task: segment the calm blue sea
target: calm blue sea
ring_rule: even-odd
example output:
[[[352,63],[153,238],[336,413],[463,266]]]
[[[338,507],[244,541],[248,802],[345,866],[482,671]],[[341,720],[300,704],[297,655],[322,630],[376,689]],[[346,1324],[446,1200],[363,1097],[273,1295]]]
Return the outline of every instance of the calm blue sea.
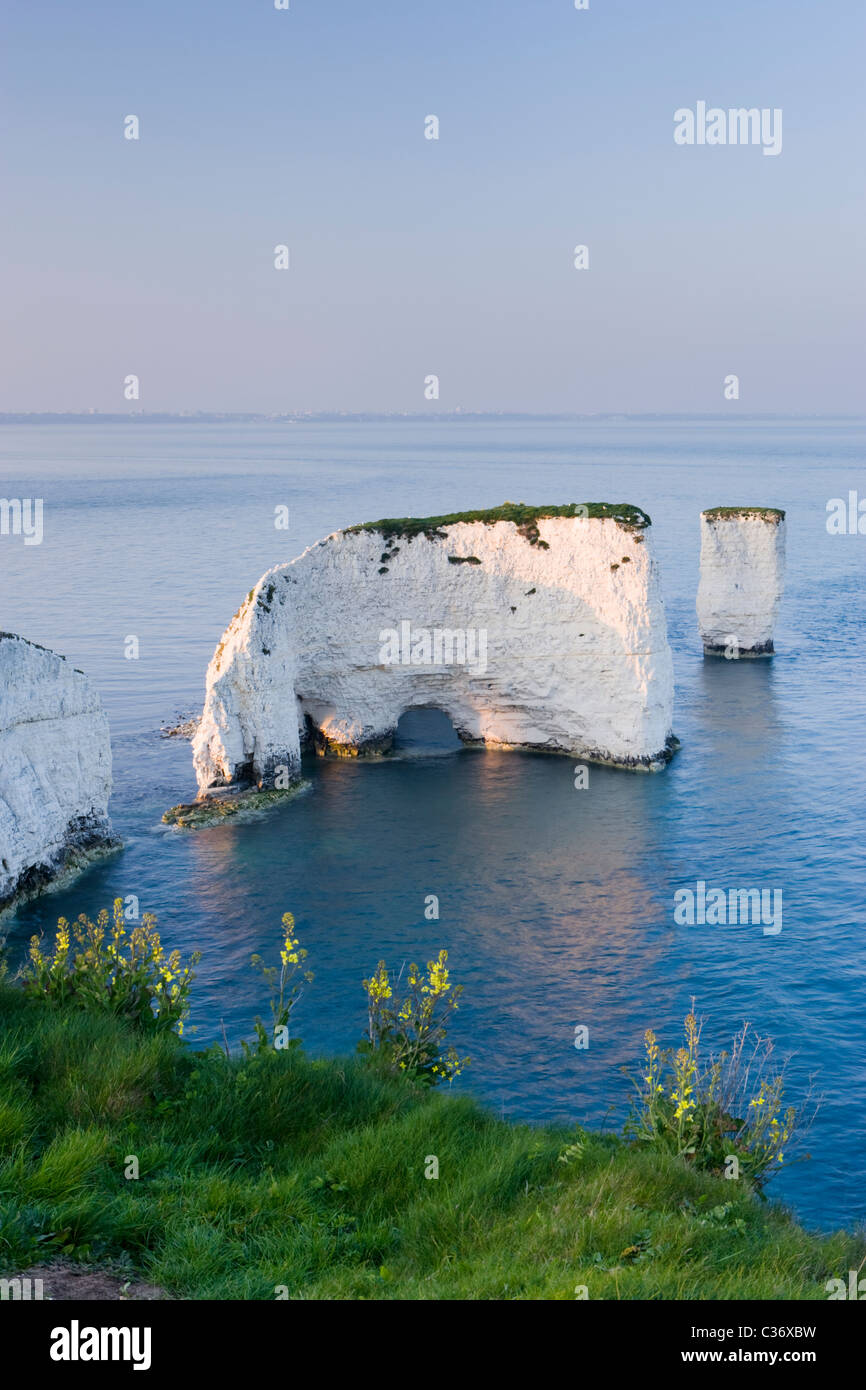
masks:
[[[44,498],[46,535],[40,547],[0,537],[0,626],[58,650],[94,679],[111,717],[115,759],[114,821],[125,852],[22,911],[8,929],[13,948],[56,921],[133,893],[158,916],[168,946],[203,950],[192,1020],[204,1045],[225,1028],[237,1040],[266,1003],[248,960],[253,951],[276,958],[282,912],[293,910],[316,977],[296,1012],[296,1025],[310,1051],[352,1051],[365,1023],[362,978],[382,955],[391,963],[426,959],[443,945],[466,992],[452,1040],[474,1060],[461,1082],[507,1116],[618,1125],[629,1093],[619,1068],[639,1059],[646,1027],[674,1043],[693,995],[710,1045],[722,1046],[746,1019],[788,1055],[791,1099],[802,1098],[812,1076],[824,1099],[807,1144],[812,1160],[781,1173],[773,1188],[811,1224],[830,1226],[866,1219],[866,988],[864,839],[866,694],[866,537],[827,535],[826,501],[865,484],[863,421],[657,420],[0,427],[0,496]],[[161,826],[162,811],[195,793],[188,743],[158,738],[159,724],[201,705],[206,664],[227,621],[263,571],[338,527],[364,520],[493,505],[504,502],[629,501],[649,510],[666,599],[677,686],[675,728],[683,748],[667,771],[654,777],[592,768],[588,791],[575,791],[570,759],[409,744],[401,757],[377,763],[313,761],[308,792],[262,820],[185,835]],[[788,510],[788,584],[772,662],[703,661],[695,620],[701,508],[724,503],[771,504]],[[781,888],[784,907],[782,934],[764,937],[759,927],[676,926],[673,891],[701,879],[714,886]],[[290,531],[274,530],[274,508],[290,507]],[[590,1048],[574,1050],[574,1027],[589,1027]],[[440,920],[424,920],[428,894],[439,896]],[[134,634],[141,658],[125,660],[124,641]]]

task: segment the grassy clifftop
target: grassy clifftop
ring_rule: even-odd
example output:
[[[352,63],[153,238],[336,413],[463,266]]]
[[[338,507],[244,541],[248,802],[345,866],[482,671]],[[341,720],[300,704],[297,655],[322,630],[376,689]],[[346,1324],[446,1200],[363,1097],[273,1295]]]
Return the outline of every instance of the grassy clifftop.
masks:
[[[611,519],[630,529],[644,529],[651,524],[650,517],[640,508],[629,504],[593,503],[532,506],[522,503],[505,502],[499,507],[420,518],[392,518],[346,527],[347,533],[372,532],[387,538],[411,539],[422,534],[428,537],[441,536],[446,528],[461,523],[481,522],[487,524],[505,521],[514,522],[530,539],[533,531],[537,537],[537,522],[542,519],[557,517],[587,517],[591,519]]]
[[[769,507],[745,506],[725,506],[706,509],[701,514],[706,520],[718,520],[757,517],[777,524],[785,518],[785,510]]]
[[[826,1299],[825,1282],[859,1266],[865,1249],[853,1235],[810,1235],[775,1205],[759,1203],[744,1185],[697,1172],[673,1157],[633,1149],[617,1138],[554,1127],[535,1128],[503,1122],[463,1095],[421,1089],[400,1076],[384,1075],[364,1059],[310,1060],[297,1049],[229,1059],[218,1049],[198,1054],[171,1033],[144,1035],[118,1019],[28,1000],[20,989],[0,985],[0,1276],[58,1255],[139,1272],[174,1297],[201,1299],[305,1299],[575,1299],[583,1288],[590,1299]],[[137,1159],[138,1177],[128,1176],[131,1155]]]

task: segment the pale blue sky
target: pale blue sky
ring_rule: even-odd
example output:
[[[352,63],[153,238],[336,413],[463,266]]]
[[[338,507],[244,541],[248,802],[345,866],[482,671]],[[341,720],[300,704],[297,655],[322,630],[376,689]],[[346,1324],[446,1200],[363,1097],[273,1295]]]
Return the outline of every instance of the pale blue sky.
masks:
[[[862,409],[864,52],[866,12],[860,0],[701,0],[591,0],[589,12],[575,12],[572,0],[294,0],[284,13],[269,0],[148,0],[144,4],[7,0],[2,22],[0,275],[6,329],[0,362],[0,410],[128,409],[122,380],[137,373],[143,410],[437,409],[714,411],[724,409],[723,378],[738,373],[741,411],[854,411]],[[673,142],[673,112],[702,100],[712,105],[783,108],[783,151],[770,159],[757,148],[681,148]],[[434,112],[442,122],[439,142],[424,140],[424,118]],[[572,247],[589,244],[590,270],[573,270]],[[273,247],[291,247],[290,271],[273,270]],[[439,405],[424,401],[424,377],[440,377]],[[141,141],[123,139],[123,118],[140,116]]]

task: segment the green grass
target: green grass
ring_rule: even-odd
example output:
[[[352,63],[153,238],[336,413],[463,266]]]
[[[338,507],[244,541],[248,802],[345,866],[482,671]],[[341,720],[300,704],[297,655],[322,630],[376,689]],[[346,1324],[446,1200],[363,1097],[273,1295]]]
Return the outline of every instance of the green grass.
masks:
[[[644,529],[651,524],[650,517],[640,508],[629,504],[595,503],[536,506],[506,502],[499,507],[420,518],[393,518],[355,525],[346,529],[348,533],[373,532],[388,538],[405,538],[410,540],[422,533],[429,538],[441,537],[446,527],[465,522],[480,522],[488,524],[504,521],[514,522],[531,543],[537,543],[537,521],[544,518],[585,516],[591,519],[612,519],[625,529]]]
[[[742,1184],[702,1175],[674,1159],[630,1148],[616,1138],[551,1127],[534,1128],[503,1122],[463,1095],[418,1090],[403,1078],[385,1076],[364,1059],[310,1060],[297,1050],[229,1060],[217,1050],[197,1053],[170,1034],[144,1036],[116,1019],[52,1007],[0,985],[0,1274],[5,1275],[61,1254],[88,1262],[120,1264],[184,1299],[273,1299],[278,1285],[300,1299],[573,1299],[578,1284],[594,1299],[826,1299],[825,1282],[859,1266],[865,1251],[861,1237],[807,1234],[780,1207],[759,1202]],[[140,1178],[123,1177],[129,1155],[139,1158]],[[439,1158],[439,1179],[423,1176],[429,1155]],[[559,1156],[576,1145],[567,1163]]]

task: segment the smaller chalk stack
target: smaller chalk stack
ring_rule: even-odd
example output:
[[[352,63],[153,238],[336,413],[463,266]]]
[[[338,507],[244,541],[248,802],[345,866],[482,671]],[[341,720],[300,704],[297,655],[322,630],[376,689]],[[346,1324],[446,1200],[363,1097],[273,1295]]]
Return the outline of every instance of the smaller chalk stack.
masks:
[[[726,507],[711,508],[701,513],[701,542],[700,579],[696,606],[705,655],[721,655],[729,658],[770,656],[774,653],[773,633],[784,584],[785,544],[785,512],[772,507]]]

